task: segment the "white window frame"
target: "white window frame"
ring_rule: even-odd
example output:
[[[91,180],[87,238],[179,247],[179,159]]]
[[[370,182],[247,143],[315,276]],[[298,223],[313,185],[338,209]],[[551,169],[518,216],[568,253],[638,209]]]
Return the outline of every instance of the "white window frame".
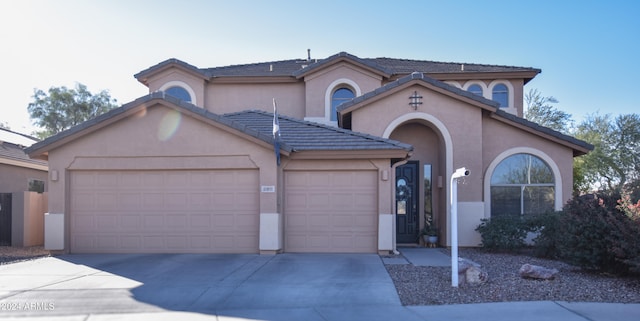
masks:
[[[468,88],[473,85],[478,85],[481,87],[482,91],[482,97],[489,99],[491,99],[490,95],[488,94],[490,93],[486,84],[487,83],[477,80],[472,80],[467,82],[466,82],[462,88],[463,90],[468,91]]]
[[[513,86],[510,81],[502,79],[492,81],[489,85],[487,93],[488,99],[492,100],[493,92],[495,86],[502,84],[506,86],[508,90],[508,107],[501,106],[500,109],[512,114],[517,115],[517,110],[514,103],[514,90]]]
[[[193,89],[186,83],[182,81],[177,80],[171,81],[170,81],[166,83],[159,88],[159,90],[164,92],[166,90],[172,87],[180,87],[186,90],[190,96],[192,102],[188,102],[194,105],[197,105],[197,101],[195,93]]]
[[[563,187],[561,174],[559,168],[553,159],[543,152],[534,148],[526,147],[517,147],[505,151],[498,155],[488,166],[484,178],[484,190],[485,218],[491,218],[491,178],[497,166],[505,159],[516,154],[530,154],[543,160],[550,168],[554,176],[554,210],[558,211],[562,210],[563,200],[562,189]]]
[[[333,94],[337,89],[341,88],[346,87],[354,91],[355,97],[361,96],[362,93],[360,88],[355,81],[347,78],[341,78],[332,82],[327,88],[325,92],[325,96],[324,117],[305,117],[305,120],[310,121],[316,122],[332,126],[337,127],[338,123],[337,121],[331,121],[331,106]]]

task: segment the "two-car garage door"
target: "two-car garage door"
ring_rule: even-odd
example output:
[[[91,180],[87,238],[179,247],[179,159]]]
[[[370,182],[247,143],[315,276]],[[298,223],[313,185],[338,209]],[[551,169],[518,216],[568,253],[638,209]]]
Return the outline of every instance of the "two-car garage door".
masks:
[[[159,170],[151,171],[71,171],[70,198],[70,251],[76,253],[90,252],[102,253],[257,253],[259,229],[259,183],[257,170]]]

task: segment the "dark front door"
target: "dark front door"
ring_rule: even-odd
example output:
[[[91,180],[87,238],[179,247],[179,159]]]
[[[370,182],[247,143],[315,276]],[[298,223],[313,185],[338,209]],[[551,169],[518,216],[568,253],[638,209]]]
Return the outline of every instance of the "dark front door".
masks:
[[[0,193],[0,246],[10,246],[11,244],[12,215],[12,193]]]
[[[419,173],[417,161],[411,161],[396,168],[396,239],[397,243],[416,243],[418,240],[418,191],[418,177]]]

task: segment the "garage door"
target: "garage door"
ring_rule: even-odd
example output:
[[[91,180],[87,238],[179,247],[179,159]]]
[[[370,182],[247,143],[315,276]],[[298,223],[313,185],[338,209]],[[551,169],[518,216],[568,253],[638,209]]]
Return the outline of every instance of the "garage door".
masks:
[[[328,171],[296,172],[285,172],[285,252],[316,252],[373,253],[377,252],[377,219],[378,215],[377,206],[377,173],[373,171]]]
[[[254,170],[197,170],[191,171],[177,170],[173,171],[75,171],[71,173],[70,214],[70,251],[78,253],[258,253],[259,216],[258,172]]]

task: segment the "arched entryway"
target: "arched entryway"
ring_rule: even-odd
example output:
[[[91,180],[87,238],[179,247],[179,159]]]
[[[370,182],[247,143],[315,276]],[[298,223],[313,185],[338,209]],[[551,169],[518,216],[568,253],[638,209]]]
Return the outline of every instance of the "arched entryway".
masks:
[[[425,226],[425,219],[431,221],[437,226],[439,233],[439,244],[446,244],[448,225],[447,215],[449,207],[448,200],[447,173],[451,171],[452,163],[452,154],[450,134],[441,122],[430,115],[422,113],[411,113],[403,116],[393,121],[385,130],[384,137],[396,140],[413,145],[414,149],[412,156],[405,164],[396,167],[395,178],[396,195],[395,204],[396,224],[394,233],[397,244],[419,243],[419,231]]]

